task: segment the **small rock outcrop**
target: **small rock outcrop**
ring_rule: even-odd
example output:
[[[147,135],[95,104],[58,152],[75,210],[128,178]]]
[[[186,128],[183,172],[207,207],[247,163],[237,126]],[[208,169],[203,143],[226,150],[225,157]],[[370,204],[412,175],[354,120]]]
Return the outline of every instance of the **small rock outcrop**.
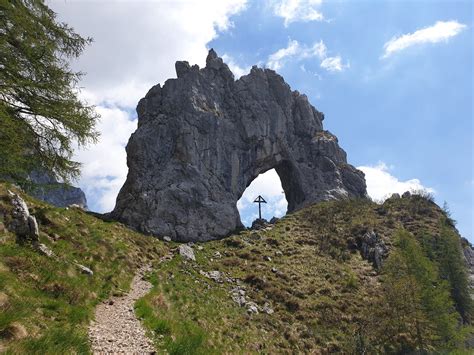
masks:
[[[253,221],[251,226],[250,229],[255,230],[263,229],[267,227],[271,226],[271,222],[270,224],[266,219],[260,218],[262,219],[258,218]]]
[[[382,268],[383,261],[388,255],[388,248],[378,234],[373,231],[371,231],[364,234],[361,239],[360,244],[361,244],[360,248],[362,257],[367,260],[373,263],[374,267],[378,270]]]
[[[30,245],[37,251],[51,258],[56,257],[52,250],[47,247],[46,245],[39,242],[39,227],[35,216],[31,215],[25,201],[16,193],[8,191],[13,208],[12,215],[12,219],[7,228],[16,235],[17,243],[21,245]]]
[[[29,194],[38,199],[58,207],[67,207],[73,205],[79,206],[84,209],[87,209],[87,202],[85,194],[80,188],[61,183],[46,173],[33,172],[29,175],[29,179],[34,185],[26,190]]]
[[[37,244],[39,240],[39,231],[38,224],[35,217],[31,215],[27,206],[25,202],[18,194],[8,191],[11,201],[13,207],[12,216],[12,220],[8,227],[10,231],[14,233],[17,237],[17,241],[21,244],[29,243],[32,244]]]
[[[236,204],[246,188],[258,175],[274,168],[280,177],[288,203],[288,213],[310,204],[325,200],[367,196],[364,174],[347,163],[346,154],[339,146],[336,136],[323,129],[324,115],[311,105],[306,96],[292,90],[282,77],[272,70],[253,67],[250,73],[237,80],[222,59],[211,48],[204,69],[184,62],[176,62],[177,79],[168,79],[163,86],[155,85],[138,104],[138,127],[127,144],[127,162],[129,169],[127,179],[118,196],[112,217],[142,232],[160,236],[166,235],[177,241],[204,241],[223,237],[242,225]]]

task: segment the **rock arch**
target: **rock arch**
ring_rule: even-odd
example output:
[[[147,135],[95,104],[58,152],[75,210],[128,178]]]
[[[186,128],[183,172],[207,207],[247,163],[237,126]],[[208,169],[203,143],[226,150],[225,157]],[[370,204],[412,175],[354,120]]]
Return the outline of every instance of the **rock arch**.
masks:
[[[118,196],[112,216],[130,226],[143,232],[162,236],[166,235],[177,241],[198,241],[222,238],[242,224],[235,204],[248,185],[261,173],[274,168],[280,177],[288,203],[289,213],[309,204],[323,200],[366,196],[366,187],[363,173],[346,163],[346,154],[339,146],[336,137],[322,128],[323,114],[310,105],[306,96],[290,89],[281,76],[271,70],[253,67],[250,73],[236,81],[228,67],[211,48],[206,61],[206,67],[200,70],[197,65],[191,66],[186,62],[176,62],[177,79],[168,79],[163,86],[155,85],[138,104],[138,127],[127,144],[127,162],[129,169],[127,179]]]

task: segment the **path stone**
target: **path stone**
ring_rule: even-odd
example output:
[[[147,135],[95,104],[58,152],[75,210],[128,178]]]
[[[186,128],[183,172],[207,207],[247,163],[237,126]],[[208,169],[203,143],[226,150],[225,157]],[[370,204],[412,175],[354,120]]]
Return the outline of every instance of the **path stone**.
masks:
[[[150,270],[148,266],[140,269],[132,280],[130,292],[121,297],[114,297],[98,305],[95,312],[95,320],[91,325],[89,329],[89,338],[91,342],[91,346],[93,354],[155,354],[155,349],[151,340],[145,335],[146,331],[143,327],[133,311],[135,301],[147,294],[153,286],[147,281],[143,280],[143,275]]]

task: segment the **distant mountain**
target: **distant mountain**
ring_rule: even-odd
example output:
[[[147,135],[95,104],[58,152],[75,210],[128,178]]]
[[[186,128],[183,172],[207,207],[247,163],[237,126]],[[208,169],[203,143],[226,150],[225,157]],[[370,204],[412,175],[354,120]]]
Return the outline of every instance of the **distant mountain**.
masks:
[[[29,180],[34,184],[27,189],[32,196],[58,207],[66,207],[72,205],[76,205],[87,210],[87,200],[84,192],[80,188],[61,183],[46,173],[34,172],[29,175]]]

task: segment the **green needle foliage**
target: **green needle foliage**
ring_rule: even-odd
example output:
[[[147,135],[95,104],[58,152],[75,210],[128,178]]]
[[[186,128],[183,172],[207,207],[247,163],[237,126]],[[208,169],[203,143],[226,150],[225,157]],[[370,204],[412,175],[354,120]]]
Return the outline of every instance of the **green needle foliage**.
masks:
[[[436,264],[425,255],[421,247],[413,236],[404,230],[399,230],[397,238],[397,248],[390,256],[384,266],[384,285],[382,298],[386,313],[381,330],[390,339],[384,344],[390,346],[384,350],[405,353],[420,351],[448,350],[456,348],[460,340],[458,329],[457,315],[449,291],[449,283],[440,278]]]
[[[72,71],[68,64],[70,59],[77,58],[92,39],[82,37],[66,24],[57,21],[55,13],[40,0],[0,0],[0,177],[10,177],[20,179],[33,170],[47,171],[53,176],[67,181],[78,176],[80,164],[71,160],[75,144],[82,146],[96,141],[98,136],[95,127],[98,117],[93,107],[86,104],[78,98],[78,83],[83,73]]]
[[[438,266],[440,277],[448,282],[452,299],[456,308],[464,323],[470,324],[472,319],[473,307],[472,301],[469,292],[469,285],[467,272],[464,260],[463,260],[461,243],[459,237],[453,228],[452,220],[447,216],[441,219],[439,229],[441,233],[437,236],[432,236],[428,234],[423,235],[421,239],[422,246],[428,257],[436,262]]]

